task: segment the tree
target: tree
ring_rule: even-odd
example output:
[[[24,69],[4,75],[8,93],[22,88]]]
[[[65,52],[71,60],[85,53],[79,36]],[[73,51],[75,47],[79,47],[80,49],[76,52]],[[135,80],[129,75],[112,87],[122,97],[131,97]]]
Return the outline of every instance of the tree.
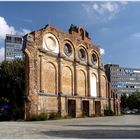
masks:
[[[137,97],[133,94],[134,95],[130,95],[127,100],[128,108],[131,109],[135,109],[137,105]]]
[[[7,99],[8,102],[1,102],[1,104],[8,104],[12,106],[12,110],[21,112],[21,108],[23,111],[23,102],[24,104],[23,98],[25,90],[25,69],[24,60],[18,59],[17,60],[9,61],[3,61],[0,65],[0,90],[1,90],[0,94],[0,98],[4,98]]]
[[[136,92],[134,93],[128,97],[128,101],[127,99],[128,104],[128,108],[131,109],[138,109],[140,106],[140,92]]]
[[[127,108],[127,98],[126,94],[123,94],[121,97],[121,108]]]
[[[127,108],[131,110],[134,109],[139,109],[140,112],[140,92],[136,91],[137,92],[133,93],[127,97],[126,94],[122,95],[121,98],[121,108],[124,108],[122,109]]]

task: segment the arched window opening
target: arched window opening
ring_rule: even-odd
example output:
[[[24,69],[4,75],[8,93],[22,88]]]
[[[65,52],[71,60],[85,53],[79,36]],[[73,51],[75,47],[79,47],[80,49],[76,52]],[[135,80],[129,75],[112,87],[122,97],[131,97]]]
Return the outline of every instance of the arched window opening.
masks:
[[[66,43],[64,46],[64,53],[68,56],[70,56],[72,53],[72,48],[70,44]]]
[[[91,60],[94,65],[97,64],[97,56],[93,53],[91,57]]]
[[[84,33],[83,29],[80,29],[80,35],[82,38],[83,41],[84,39]]]
[[[84,50],[84,49],[81,48],[78,53],[79,53],[79,57],[83,62],[86,58],[86,54]]]

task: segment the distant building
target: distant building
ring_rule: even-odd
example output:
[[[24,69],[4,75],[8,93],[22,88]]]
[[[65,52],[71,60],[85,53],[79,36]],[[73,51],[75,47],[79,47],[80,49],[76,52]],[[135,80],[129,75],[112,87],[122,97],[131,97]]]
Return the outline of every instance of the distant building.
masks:
[[[133,92],[139,91],[140,93],[140,69],[131,68],[127,68],[121,67],[118,65],[110,64],[108,64],[104,66],[105,68],[106,74],[108,79],[111,92],[116,93],[124,94],[122,93],[128,94],[135,93]]]
[[[7,34],[5,40],[5,60],[12,60],[20,58],[21,60],[23,58],[23,54],[22,50],[23,42],[22,36],[16,35]]]

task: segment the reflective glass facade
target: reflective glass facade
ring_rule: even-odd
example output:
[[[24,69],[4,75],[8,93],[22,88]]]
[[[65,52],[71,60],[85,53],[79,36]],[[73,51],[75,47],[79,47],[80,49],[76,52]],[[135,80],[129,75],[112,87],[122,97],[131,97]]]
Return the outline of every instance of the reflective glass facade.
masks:
[[[12,35],[6,35],[5,42],[5,60],[13,60],[18,58],[21,59],[23,58],[23,54],[22,50],[23,42],[22,36]]]
[[[126,94],[132,93],[138,91],[140,92],[140,69],[129,68],[119,67],[119,65],[109,64],[108,64],[103,67],[105,67],[106,75],[107,75],[110,86],[112,92],[117,93],[128,93]]]

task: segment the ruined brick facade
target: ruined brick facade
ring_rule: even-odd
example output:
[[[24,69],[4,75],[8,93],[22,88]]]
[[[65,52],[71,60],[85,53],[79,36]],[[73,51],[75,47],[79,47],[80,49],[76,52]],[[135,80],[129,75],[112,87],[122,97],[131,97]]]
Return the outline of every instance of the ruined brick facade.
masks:
[[[69,32],[64,32],[54,27],[48,25],[43,28],[37,31],[32,32],[28,34],[24,37],[24,49],[26,64],[26,91],[27,99],[25,105],[25,119],[29,118],[33,115],[38,115],[42,113],[46,113],[57,112],[61,114],[61,116],[69,115],[73,117],[78,117],[84,114],[87,116],[95,116],[104,115],[104,109],[111,104],[109,104],[109,96],[108,84],[106,76],[102,65],[101,64],[101,57],[100,53],[99,48],[95,47],[92,43],[87,32],[83,28],[71,25]]]

